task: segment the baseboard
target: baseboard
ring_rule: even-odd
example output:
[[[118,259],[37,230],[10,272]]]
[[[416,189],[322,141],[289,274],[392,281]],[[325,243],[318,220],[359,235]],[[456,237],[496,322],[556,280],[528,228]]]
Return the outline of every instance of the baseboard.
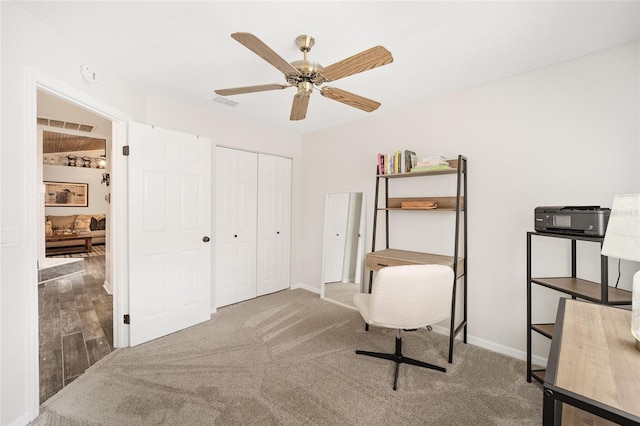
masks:
[[[467,343],[476,346],[520,360],[525,361],[528,359],[525,351],[517,350],[513,348],[495,343],[484,339],[472,336],[468,334],[467,337]],[[544,367],[547,363],[547,358],[534,355],[532,357],[532,363],[535,365]],[[437,325],[433,325],[433,331],[443,335],[449,336],[449,328]],[[455,339],[459,342],[463,340],[462,334],[458,334]]]
[[[105,290],[109,295],[113,295],[113,289],[111,284],[109,281],[105,280],[103,284],[103,287]]]
[[[30,422],[29,417],[30,417],[29,413],[23,413],[22,415],[13,420],[8,422],[7,425],[14,426],[22,426],[26,425]]]
[[[302,283],[295,283],[297,284],[293,284],[289,287],[292,289],[303,289],[314,293],[320,295],[320,289],[313,287],[307,285]]]

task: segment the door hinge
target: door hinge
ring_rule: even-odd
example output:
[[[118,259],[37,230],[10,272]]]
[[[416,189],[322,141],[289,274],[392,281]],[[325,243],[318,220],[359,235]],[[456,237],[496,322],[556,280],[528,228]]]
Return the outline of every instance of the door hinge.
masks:
[[[130,315],[128,314],[124,314],[124,324],[130,324]]]
[[[123,147],[123,155],[125,156],[129,156],[129,147],[130,146],[126,145],[124,146]]]

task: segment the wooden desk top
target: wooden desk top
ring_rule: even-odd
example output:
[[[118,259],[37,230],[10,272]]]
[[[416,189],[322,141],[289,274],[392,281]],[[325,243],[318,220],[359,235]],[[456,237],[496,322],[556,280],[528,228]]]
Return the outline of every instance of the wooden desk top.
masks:
[[[621,411],[640,417],[640,352],[635,347],[635,341],[630,331],[631,311],[574,300],[565,299],[565,307],[557,361],[555,368],[555,386],[559,387]],[[553,383],[554,377],[544,377]]]

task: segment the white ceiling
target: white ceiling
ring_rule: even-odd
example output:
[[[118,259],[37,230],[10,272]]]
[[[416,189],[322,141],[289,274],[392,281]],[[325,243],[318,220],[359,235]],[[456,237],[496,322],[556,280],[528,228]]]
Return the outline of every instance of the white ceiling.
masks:
[[[109,67],[149,91],[220,113],[242,117],[300,134],[307,133],[410,105],[451,92],[484,84],[640,39],[640,10],[638,1],[538,1],[532,2],[436,1],[342,1],[338,2],[286,1],[257,1],[63,2],[22,1],[17,3],[67,39],[69,43],[85,49]],[[288,121],[294,89],[229,96],[238,106],[230,107],[214,102],[214,89],[284,82],[282,73],[231,38],[229,34],[239,31],[253,33],[289,62],[303,58],[294,41],[298,35],[309,34],[316,39],[308,58],[326,66],[376,45],[382,45],[392,52],[394,63],[336,81],[330,85],[382,102],[382,106],[372,114],[364,112],[313,93],[306,120],[295,122]],[[100,79],[100,64],[87,64],[94,69]]]

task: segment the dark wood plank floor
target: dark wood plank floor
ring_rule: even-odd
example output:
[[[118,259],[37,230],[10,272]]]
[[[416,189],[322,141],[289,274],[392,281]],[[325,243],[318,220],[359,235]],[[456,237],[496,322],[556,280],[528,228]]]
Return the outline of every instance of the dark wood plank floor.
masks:
[[[103,288],[105,272],[105,256],[100,256],[84,257],[85,272],[72,275],[41,284],[38,289],[39,299],[40,367],[40,403],[45,401],[84,372],[90,366],[111,352],[113,348],[112,297]]]

